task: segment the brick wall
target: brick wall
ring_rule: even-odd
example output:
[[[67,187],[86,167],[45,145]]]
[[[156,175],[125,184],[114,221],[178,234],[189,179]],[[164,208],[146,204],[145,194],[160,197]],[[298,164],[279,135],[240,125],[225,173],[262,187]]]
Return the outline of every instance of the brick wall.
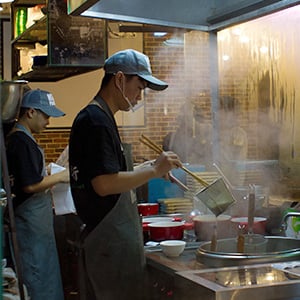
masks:
[[[35,137],[38,143],[44,150],[45,155],[46,163],[55,162],[58,158],[59,156],[68,144],[69,138],[69,130],[47,130],[40,134],[36,134]]]
[[[185,45],[168,46],[164,43],[167,39],[174,38],[174,34],[169,34],[160,38],[155,37],[150,33],[144,33],[144,53],[148,55],[151,62],[153,74],[162,80],[168,82],[169,86],[165,91],[153,91],[147,88],[145,93],[146,104],[145,108],[146,120],[146,127],[133,129],[120,128],[120,133],[124,142],[132,144],[132,151],[134,162],[141,162],[145,159],[153,159],[157,155],[152,151],[139,142],[139,138],[142,133],[161,146],[164,138],[169,132],[175,132],[179,125],[178,118],[187,118],[191,122],[191,114],[185,115],[185,106],[193,105],[200,106],[204,113],[205,118],[210,119],[211,115],[210,107],[208,43],[208,34],[199,32],[184,33],[176,33],[176,39],[185,39]],[[55,161],[68,143],[69,134],[69,130],[48,130],[36,136],[38,142],[45,150],[46,162]]]

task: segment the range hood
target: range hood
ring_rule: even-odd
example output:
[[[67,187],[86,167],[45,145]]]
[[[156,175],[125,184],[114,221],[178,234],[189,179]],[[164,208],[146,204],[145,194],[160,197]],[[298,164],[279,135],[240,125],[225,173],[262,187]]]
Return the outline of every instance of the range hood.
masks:
[[[68,0],[68,13],[72,15],[78,15],[90,17],[139,23],[198,30],[205,31],[216,31],[230,26],[266,15],[299,4],[300,1],[290,0],[199,0],[172,0],[168,1],[156,0],[133,0],[129,1],[119,0]]]

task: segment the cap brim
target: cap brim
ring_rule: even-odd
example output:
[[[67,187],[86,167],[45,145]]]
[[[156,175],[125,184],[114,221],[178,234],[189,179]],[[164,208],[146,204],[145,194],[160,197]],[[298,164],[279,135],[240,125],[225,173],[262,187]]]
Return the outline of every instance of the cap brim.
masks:
[[[51,117],[61,117],[65,115],[66,114],[57,108],[58,107],[53,106],[49,106],[40,108],[39,109],[47,115]]]
[[[153,90],[161,91],[167,88],[168,86],[169,85],[165,82],[160,80],[153,76],[149,75],[139,75],[141,74],[137,75],[142,78],[148,82],[147,88],[148,87]]]

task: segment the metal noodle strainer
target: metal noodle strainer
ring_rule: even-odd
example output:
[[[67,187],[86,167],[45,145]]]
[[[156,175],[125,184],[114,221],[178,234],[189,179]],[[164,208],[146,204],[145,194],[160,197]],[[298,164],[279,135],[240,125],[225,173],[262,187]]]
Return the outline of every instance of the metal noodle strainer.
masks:
[[[208,183],[200,177],[183,166],[181,166],[181,169],[190,175],[196,180],[204,186],[204,188],[194,195],[195,199],[202,201],[216,216],[217,216],[223,213],[229,206],[235,202],[235,200],[226,185],[222,178],[219,178],[210,184]],[[148,138],[142,134],[140,138],[140,141],[153,150],[159,154],[163,152],[163,149]]]
[[[223,179],[220,177],[208,186],[196,193],[194,197],[204,203],[206,207],[210,209],[212,213],[214,213],[216,217],[226,211],[228,207],[235,203],[235,200],[233,196],[227,187]]]

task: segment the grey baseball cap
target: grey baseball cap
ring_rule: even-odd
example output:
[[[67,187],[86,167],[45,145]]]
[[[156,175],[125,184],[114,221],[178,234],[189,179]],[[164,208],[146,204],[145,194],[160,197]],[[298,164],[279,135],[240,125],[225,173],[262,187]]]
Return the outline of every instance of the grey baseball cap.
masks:
[[[143,79],[148,83],[147,87],[151,89],[160,91],[166,89],[169,85],[165,82],[160,80],[152,75],[150,63],[148,56],[147,56],[142,53],[132,49],[127,49],[115,53],[106,60],[104,66],[105,73],[114,74],[121,70],[124,74],[133,75],[137,75]]]
[[[31,90],[26,92],[23,97],[21,107],[28,108],[33,108],[41,110],[42,112],[51,117],[60,117],[65,115],[65,113],[63,112],[55,106],[55,101],[53,96],[50,92],[38,89],[34,89],[36,90]]]

